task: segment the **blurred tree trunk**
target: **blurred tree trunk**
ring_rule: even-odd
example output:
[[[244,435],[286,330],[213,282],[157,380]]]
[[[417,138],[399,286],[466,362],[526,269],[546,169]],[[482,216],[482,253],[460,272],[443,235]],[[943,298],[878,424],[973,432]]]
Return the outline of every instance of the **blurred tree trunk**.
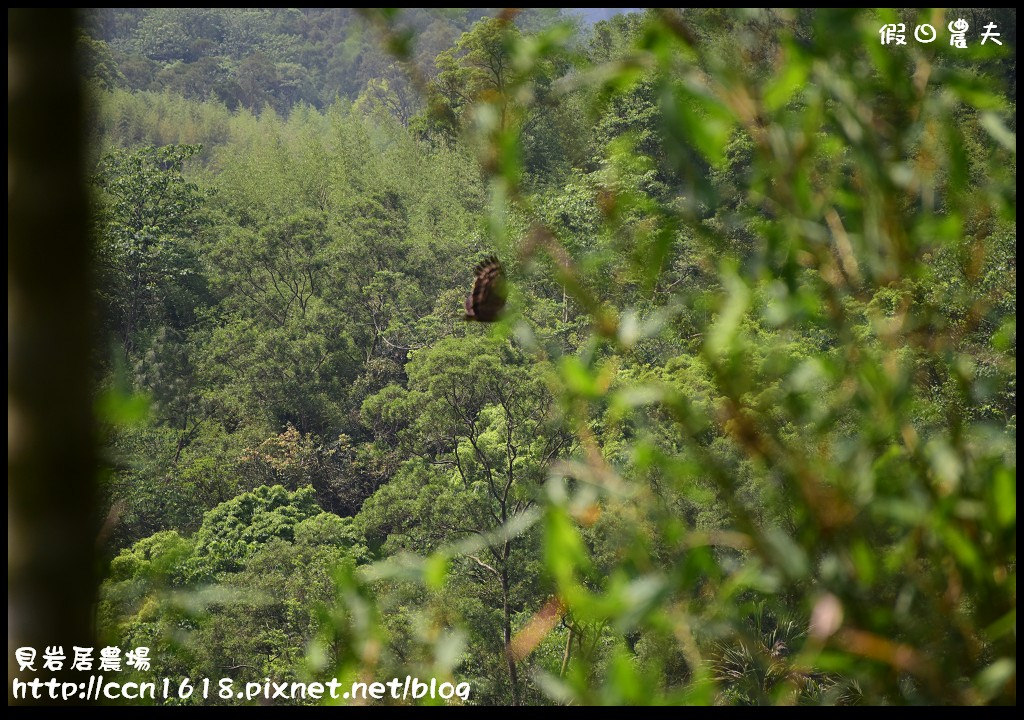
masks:
[[[67,679],[74,645],[93,647],[92,611],[95,589],[95,461],[89,362],[92,319],[90,256],[82,171],[81,95],[75,49],[77,18],[74,10],[9,9],[8,281],[9,355],[8,626],[9,702],[17,669],[14,650],[25,645],[37,650],[36,673],[19,673],[21,679]],[[41,656],[47,646],[62,646],[67,659],[64,672],[43,671]]]

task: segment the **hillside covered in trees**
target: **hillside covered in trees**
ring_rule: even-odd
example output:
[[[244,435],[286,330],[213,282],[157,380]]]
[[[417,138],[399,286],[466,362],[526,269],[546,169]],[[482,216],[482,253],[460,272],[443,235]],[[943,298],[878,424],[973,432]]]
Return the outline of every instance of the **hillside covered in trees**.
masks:
[[[96,340],[97,412],[103,427],[103,580],[96,621],[104,643],[153,648],[152,676],[246,681],[428,677],[471,683],[470,704],[695,703],[1015,703],[1015,11],[976,9],[940,12],[666,10],[626,13],[592,24],[554,9],[532,10],[124,9],[86,12],[78,45],[89,94],[90,180],[100,332]],[[509,301],[498,323],[465,322],[462,307],[477,262],[496,253],[508,274]],[[967,49],[951,47],[946,23],[961,16],[969,25]],[[882,45],[879,27],[906,23],[907,45]],[[915,43],[912,28],[927,21],[940,30],[935,44]],[[980,44],[983,25],[997,24],[1003,44]]]

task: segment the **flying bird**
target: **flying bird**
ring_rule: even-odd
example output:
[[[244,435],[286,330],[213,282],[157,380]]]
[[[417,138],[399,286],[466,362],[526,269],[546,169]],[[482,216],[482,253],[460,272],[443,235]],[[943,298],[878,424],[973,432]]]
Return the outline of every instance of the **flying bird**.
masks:
[[[498,318],[505,304],[507,292],[503,268],[497,258],[493,255],[486,258],[478,264],[475,270],[475,279],[472,291],[465,301],[465,319],[469,321],[492,322]]]

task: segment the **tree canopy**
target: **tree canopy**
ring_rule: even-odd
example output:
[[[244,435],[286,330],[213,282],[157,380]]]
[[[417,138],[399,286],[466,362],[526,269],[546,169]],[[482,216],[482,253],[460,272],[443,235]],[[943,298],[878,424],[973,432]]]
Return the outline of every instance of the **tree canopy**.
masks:
[[[470,704],[974,704],[1015,702],[1015,12],[1004,10],[683,9],[621,13],[593,25],[552,11],[135,9],[90,12],[81,38],[90,103],[97,292],[103,311],[96,363],[107,466],[101,482],[107,516],[99,626],[110,644],[153,646],[160,676],[290,680],[428,677],[471,683]],[[495,253],[509,274],[509,301],[498,323],[464,323],[461,310],[477,262]],[[959,15],[970,23],[966,50],[949,45],[945,27]],[[882,45],[878,29],[892,22],[909,28],[907,45]],[[914,42],[913,28],[927,22],[940,30],[936,44]],[[997,24],[1004,45],[980,44],[983,25]]]

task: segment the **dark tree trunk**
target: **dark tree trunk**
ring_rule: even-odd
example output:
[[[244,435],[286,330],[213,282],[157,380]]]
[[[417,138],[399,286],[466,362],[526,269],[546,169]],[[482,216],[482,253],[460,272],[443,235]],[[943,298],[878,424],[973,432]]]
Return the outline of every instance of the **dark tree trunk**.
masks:
[[[8,634],[9,702],[13,677],[67,680],[67,672],[43,672],[40,658],[36,662],[37,673],[19,673],[13,652],[19,647],[33,647],[40,657],[47,646],[62,646],[70,664],[73,645],[93,647],[92,611],[95,588],[94,550],[97,532],[94,515],[95,461],[90,392],[91,284],[85,194],[82,181],[81,100],[75,50],[77,17],[74,10],[11,9],[9,13],[8,279],[9,356]]]
[[[511,691],[511,705],[519,706],[517,667],[515,658],[510,650],[512,637],[511,626],[511,613],[509,601],[510,586],[506,567],[503,563],[500,577],[502,590],[503,608],[503,625],[504,649],[508,668]]]

